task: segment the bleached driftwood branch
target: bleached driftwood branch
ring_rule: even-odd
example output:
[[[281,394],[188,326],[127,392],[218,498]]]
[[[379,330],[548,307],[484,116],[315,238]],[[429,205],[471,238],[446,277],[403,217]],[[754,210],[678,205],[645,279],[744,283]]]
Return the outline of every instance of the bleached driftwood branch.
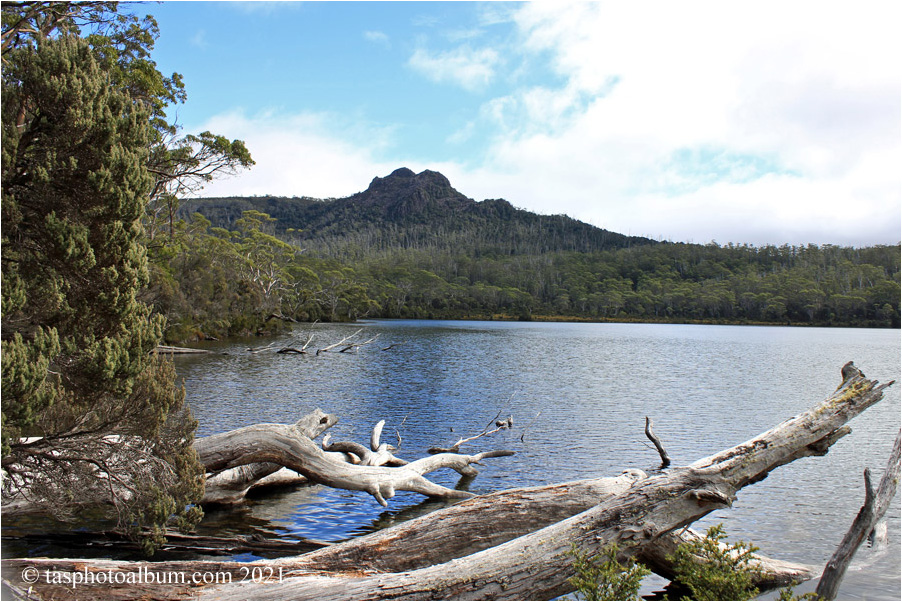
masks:
[[[863,541],[872,531],[885,514],[895,496],[900,476],[900,440],[902,432],[897,436],[884,474],[876,491],[872,485],[870,469],[865,469],[865,502],[842,541],[826,566],[816,590],[817,597],[824,600],[832,600],[836,598],[839,586],[854,555]]]

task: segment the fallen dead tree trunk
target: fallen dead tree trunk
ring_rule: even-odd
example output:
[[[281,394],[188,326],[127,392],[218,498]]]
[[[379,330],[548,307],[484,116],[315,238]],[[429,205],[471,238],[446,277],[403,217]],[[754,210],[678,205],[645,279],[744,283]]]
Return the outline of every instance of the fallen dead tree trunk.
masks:
[[[591,479],[537,487],[513,489],[475,497],[395,526],[345,542],[330,545],[301,557],[275,561],[271,568],[277,566],[284,569],[332,572],[346,570],[349,566],[361,571],[398,572],[418,569],[445,562],[493,547],[573,516],[624,492],[637,481],[648,477],[643,471],[632,469],[616,477]],[[763,590],[809,579],[814,573],[814,567],[755,556],[763,574],[756,584]],[[683,532],[666,534],[639,553],[639,560],[660,574],[670,576],[669,564],[664,557],[681,543],[699,535],[688,529]],[[184,563],[183,569],[210,571],[214,568],[204,563]],[[227,565],[217,562],[216,571]],[[238,563],[229,569],[238,570]]]
[[[254,466],[236,477],[237,481],[264,473],[269,468],[257,468],[261,464],[277,465],[296,471],[313,482],[337,488],[370,493],[383,507],[397,491],[409,491],[436,498],[461,499],[472,497],[472,493],[447,488],[429,481],[424,475],[443,468],[452,469],[465,476],[474,476],[478,472],[470,465],[489,458],[513,455],[510,451],[491,451],[470,455],[445,453],[424,458],[398,466],[389,466],[354,464],[347,462],[343,452],[329,453],[318,448],[299,424],[294,425],[272,424],[258,424],[200,439],[194,444],[200,460],[213,478],[224,471],[247,465]],[[335,418],[318,411],[301,420],[316,423],[327,428],[335,423]],[[387,463],[394,456],[382,454]]]
[[[218,575],[221,580],[241,580],[249,569],[270,576],[300,572],[347,573],[350,569],[357,573],[399,572],[424,568],[493,547],[577,514],[626,491],[639,480],[648,477],[643,471],[633,469],[619,476],[584,480],[545,486],[508,490],[479,496],[369,535],[345,542],[327,546],[302,556],[248,564],[201,561],[172,563],[126,563],[115,561],[91,561],[90,569],[99,575],[122,574],[140,574],[141,570],[163,573]],[[762,590],[809,579],[814,573],[815,568],[756,556],[756,560],[763,573],[757,584]],[[640,554],[640,561],[668,576],[670,567],[663,557],[681,543],[699,535],[688,529],[682,532],[665,534]],[[142,596],[168,599],[179,598],[178,589],[161,583],[155,588],[141,587],[135,590],[112,587],[86,592],[98,598],[137,599]],[[50,571],[73,573],[83,570],[84,561],[42,560],[28,563],[43,572]],[[72,597],[73,591],[58,584],[42,585],[41,595],[57,598]]]
[[[499,545],[576,515],[627,491],[635,482],[648,477],[642,470],[631,469],[616,477],[598,478],[544,486],[513,489],[482,495],[368,535],[330,546],[304,556],[300,565],[290,561],[286,563],[294,570],[338,571],[350,565],[360,570],[387,572],[409,571],[443,563]],[[757,555],[755,560],[762,573],[756,584],[761,589],[774,588],[809,579],[814,575],[815,567],[781,561]],[[677,533],[667,533],[637,553],[638,560],[660,575],[670,578],[672,574],[666,555],[672,553],[678,545],[701,536],[689,528]],[[440,543],[435,535],[441,532]]]
[[[209,473],[205,485],[204,504],[233,504],[243,501],[248,491],[262,484],[264,479],[284,470],[281,464],[270,462],[250,463],[223,470],[215,471],[205,463],[201,454],[201,460]],[[297,437],[313,439],[338,422],[334,415],[329,415],[318,409],[301,418],[293,425],[278,425],[282,431],[290,433]],[[206,437],[195,441],[195,448],[210,450],[216,447],[216,442],[210,443]],[[298,480],[282,473],[285,479]],[[307,480],[296,472],[290,471],[301,479]],[[206,456],[213,455],[212,451],[207,451]]]
[[[849,376],[835,394],[824,402],[745,443],[687,466],[638,480],[632,486],[584,512],[508,542],[437,565],[405,572],[375,573],[341,562],[339,567],[321,558],[317,566],[316,555],[332,552],[332,548],[298,557],[238,567],[225,563],[166,563],[149,565],[155,570],[221,570],[232,573],[255,565],[270,572],[271,579],[258,583],[215,584],[176,588],[141,589],[139,594],[167,598],[197,596],[214,599],[388,599],[392,598],[467,599],[544,599],[561,595],[570,589],[566,579],[572,575],[571,543],[584,553],[595,554],[609,542],[617,542],[625,554],[639,554],[644,547],[658,543],[661,537],[719,508],[729,506],[740,488],[765,478],[770,470],[802,457],[824,454],[834,442],[849,431],[842,425],[881,399],[885,387],[856,373]],[[68,570],[135,572],[143,564],[106,561],[50,561],[37,565]],[[41,596],[65,597],[64,589],[39,582],[34,585]],[[34,561],[13,562],[13,587],[22,587],[22,581],[15,581],[16,569],[35,565]],[[433,545],[440,548],[448,539],[443,530],[434,530]],[[376,555],[381,552],[372,541],[360,545]],[[402,525],[384,531],[382,537],[391,537]],[[123,591],[110,591],[104,595],[123,598]],[[102,593],[96,587],[89,592],[94,595]]]
[[[202,592],[204,597],[271,599],[376,599],[405,598],[496,599],[548,599],[569,592],[568,577],[572,575],[571,544],[584,553],[593,554],[609,542],[616,542],[626,554],[633,554],[662,535],[687,525],[716,509],[730,506],[740,488],[765,478],[771,470],[802,457],[824,454],[834,442],[849,431],[843,425],[882,398],[885,387],[855,371],[828,400],[747,442],[687,466],[640,480],[625,492],[585,512],[509,542],[450,562],[410,572],[348,577],[330,575],[290,575],[279,583],[227,585]]]

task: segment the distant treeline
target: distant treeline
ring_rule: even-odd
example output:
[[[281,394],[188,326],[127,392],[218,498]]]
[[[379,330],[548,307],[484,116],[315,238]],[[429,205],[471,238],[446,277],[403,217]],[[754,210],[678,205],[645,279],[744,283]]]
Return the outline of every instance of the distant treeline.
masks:
[[[539,319],[564,316],[572,319],[736,323],[760,323],[887,327],[900,326],[900,247],[770,246],[664,243],[635,245],[594,252],[546,251],[535,246],[535,237],[524,236],[524,248],[515,248],[516,235],[494,236],[484,230],[455,229],[445,237],[422,238],[416,245],[401,237],[392,246],[390,229],[304,240],[289,229],[277,229],[273,217],[256,210],[246,210],[230,229],[215,227],[199,213],[178,223],[168,236],[150,245],[154,276],[146,299],[169,319],[168,339],[175,340],[274,330],[289,321],[336,321],[363,318],[482,318]],[[410,229],[397,230],[409,237]]]

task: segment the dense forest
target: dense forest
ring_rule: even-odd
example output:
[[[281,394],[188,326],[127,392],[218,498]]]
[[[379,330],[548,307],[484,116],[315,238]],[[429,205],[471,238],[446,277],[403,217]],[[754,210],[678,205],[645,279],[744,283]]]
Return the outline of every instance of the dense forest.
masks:
[[[174,228],[165,232],[150,246],[154,277],[145,299],[170,319],[167,336],[171,341],[278,329],[281,322],[293,320],[352,320],[365,317],[418,318],[546,319],[798,324],[898,327],[900,322],[900,247],[766,246],[670,243],[620,235],[562,216],[542,216],[518,209],[503,200],[471,201],[453,189],[443,175],[427,171],[417,175],[403,168],[384,178],[376,178],[367,190],[344,199],[272,198],[195,199],[182,202]]]

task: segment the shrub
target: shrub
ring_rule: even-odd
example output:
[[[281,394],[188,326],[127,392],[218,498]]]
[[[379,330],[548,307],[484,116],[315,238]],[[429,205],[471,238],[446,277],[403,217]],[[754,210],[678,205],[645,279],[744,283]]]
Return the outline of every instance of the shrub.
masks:
[[[726,537],[721,524],[709,528],[705,537],[680,545],[668,559],[672,564],[675,574],[675,581],[689,589],[691,597],[684,597],[683,600],[748,600],[758,595],[759,591],[754,585],[754,580],[760,572],[753,562],[753,554],[758,548],[740,541],[730,546],[722,542]]]
[[[592,557],[579,551],[574,544],[570,553],[574,558],[573,565],[576,575],[568,580],[575,588],[581,600],[639,600],[638,592],[643,578],[651,572],[645,567],[629,558],[623,565],[618,560],[618,547],[616,543],[611,543],[603,549],[601,554]]]

